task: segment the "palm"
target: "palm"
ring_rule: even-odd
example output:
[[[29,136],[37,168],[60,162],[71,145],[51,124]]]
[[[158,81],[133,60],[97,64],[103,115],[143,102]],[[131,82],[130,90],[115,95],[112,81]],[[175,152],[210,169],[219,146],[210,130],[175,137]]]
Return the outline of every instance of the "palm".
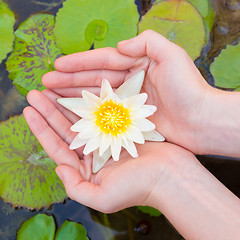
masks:
[[[60,167],[64,167],[66,171],[70,170],[69,185],[65,185],[68,194],[71,198],[96,209],[107,212],[115,211],[138,204],[141,205],[146,204],[146,197],[149,192],[149,187],[154,184],[149,176],[149,172],[159,175],[160,173],[156,171],[156,165],[160,164],[164,169],[164,165],[169,163],[168,152],[174,152],[176,146],[166,143],[148,143],[138,146],[139,158],[133,159],[125,150],[121,154],[120,161],[114,162],[111,158],[98,173],[92,174],[92,159],[91,155],[83,157],[81,149],[75,151],[69,150],[69,144],[76,135],[69,130],[72,123],[68,120],[72,117],[71,113],[59,106],[60,110],[56,108],[55,104],[56,94],[46,89],[43,93],[33,90],[28,96],[28,100],[32,107],[27,107],[24,111],[25,117],[31,129],[38,139],[48,154]],[[138,179],[137,192],[132,190],[137,188],[134,179]],[[92,206],[89,200],[89,196],[92,196]],[[87,191],[88,197],[81,195]],[[155,169],[150,169],[153,165]],[[98,200],[96,203],[96,196]]]

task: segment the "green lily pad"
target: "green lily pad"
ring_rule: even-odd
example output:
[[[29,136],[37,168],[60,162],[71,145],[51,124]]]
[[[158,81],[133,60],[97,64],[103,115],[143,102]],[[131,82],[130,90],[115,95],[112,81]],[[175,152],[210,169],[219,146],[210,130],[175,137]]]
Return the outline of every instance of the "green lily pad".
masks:
[[[20,229],[18,230],[17,235],[17,240],[35,240],[39,239],[44,240],[52,240],[54,239],[55,231],[55,225],[54,220],[52,216],[48,216],[44,214],[38,214],[23,223]]]
[[[158,32],[185,49],[188,53],[192,59],[196,59],[200,54],[202,48],[205,42],[205,29],[202,17],[196,9],[187,1],[183,0],[179,1],[163,1],[157,4],[153,5],[151,9],[143,16],[139,24],[139,31],[142,32],[145,30],[150,29],[154,30]]]
[[[58,45],[62,50],[66,54],[88,50],[94,43],[94,48],[111,47],[116,47],[117,43],[122,40],[136,36],[137,32],[137,24],[139,19],[139,15],[134,0],[96,0],[92,1],[78,0],[66,0],[63,4],[63,6],[57,14],[55,27],[54,31]]]
[[[55,240],[64,240],[68,239],[75,240],[88,240],[87,233],[86,229],[80,224],[75,222],[65,221],[57,232],[55,238]]]
[[[29,91],[33,89],[43,90],[45,87],[43,86],[41,81],[42,75],[50,71],[54,70],[54,63],[55,59],[61,56],[61,50],[56,47],[55,36],[54,38],[53,30],[55,22],[55,17],[51,15],[47,14],[37,14],[33,15],[21,24],[15,33],[16,38],[13,51],[9,57],[6,63],[7,69],[9,72],[9,78],[12,79],[14,84],[17,85],[21,93],[25,94]]]
[[[235,89],[235,91],[240,91],[240,44],[236,45],[238,46],[234,46],[228,45],[226,49],[221,52],[219,56],[215,58],[213,63],[211,64],[210,69],[211,72],[214,77],[215,81],[215,85],[219,87],[231,89]]]
[[[23,223],[20,229],[18,230],[17,235],[17,240],[65,240],[69,239],[74,240],[88,240],[87,236],[86,235],[87,233],[85,229],[81,224],[73,222],[67,221],[64,222],[61,227],[57,230],[56,235],[55,234],[55,228],[56,228],[54,220],[52,216],[48,216],[45,214],[38,214]]]
[[[154,216],[156,217],[161,215],[162,213],[158,210],[152,207],[148,206],[138,206],[138,209],[144,213],[148,213],[149,215]]]
[[[48,207],[53,203],[58,202],[62,202],[66,196],[65,188],[55,172],[56,165],[47,155],[40,144],[31,132],[22,114],[21,116],[16,116],[0,124],[0,196],[4,201],[12,203],[13,206],[24,206],[30,209],[39,209],[43,207]]]
[[[1,35],[0,42],[0,65],[2,61],[2,60],[6,58],[7,54],[11,51],[12,51],[14,38],[14,29],[13,29],[15,21],[15,16],[13,12],[8,8],[8,5],[1,0],[0,1],[0,31]]]

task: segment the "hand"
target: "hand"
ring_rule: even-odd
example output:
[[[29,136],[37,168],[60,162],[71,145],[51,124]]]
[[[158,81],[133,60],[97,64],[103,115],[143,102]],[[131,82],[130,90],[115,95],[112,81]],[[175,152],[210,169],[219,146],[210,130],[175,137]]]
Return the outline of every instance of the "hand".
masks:
[[[57,71],[47,73],[43,78],[43,84],[57,93],[66,97],[80,97],[82,89],[86,89],[94,93],[98,93],[101,85],[102,79],[107,78],[113,87],[117,87],[131,75],[142,69],[146,70],[146,76],[142,91],[148,93],[148,104],[153,104],[159,108],[150,120],[154,122],[158,131],[164,135],[168,141],[182,146],[194,152],[199,154],[203,152],[202,148],[203,140],[199,138],[199,133],[196,139],[196,133],[199,129],[196,123],[202,120],[206,106],[208,102],[206,97],[211,88],[204,80],[192,61],[185,51],[162,36],[152,31],[146,31],[135,38],[119,43],[117,49],[111,48],[100,49],[69,55],[56,60],[55,65]]]
[[[200,164],[192,153],[184,149],[169,143],[155,143],[151,142],[138,146],[139,157],[135,159],[131,158],[127,152],[123,152],[118,163],[111,160],[96,174],[92,174],[91,168],[92,164],[92,155],[85,156],[83,160],[81,150],[74,151],[69,149],[69,144],[75,136],[70,130],[71,122],[75,116],[57,104],[55,100],[58,95],[48,90],[41,92],[34,90],[28,94],[28,100],[32,107],[24,108],[24,115],[30,127],[50,157],[59,165],[56,170],[63,183],[70,198],[97,210],[108,213],[113,212],[136,205],[147,205],[155,207],[161,211],[186,239],[238,239],[240,219],[240,201]]]
[[[168,143],[155,143],[149,142],[143,145],[138,145],[139,158],[133,159],[126,151],[121,154],[120,161],[114,162],[111,158],[97,174],[92,174],[92,155],[87,155],[82,159],[81,151],[77,152],[69,149],[69,144],[75,136],[73,132],[69,129],[71,123],[54,104],[48,98],[55,98],[55,94],[46,89],[43,93],[35,90],[28,94],[28,100],[32,107],[28,107],[24,109],[24,115],[31,129],[42,145],[51,159],[52,159],[59,165],[56,170],[65,185],[66,191],[69,197],[83,204],[103,212],[114,212],[127,207],[138,205],[147,205],[149,196],[153,188],[157,185],[166,184],[168,181],[164,173],[171,163],[173,158],[181,161],[186,155],[193,156],[190,152]],[[70,117],[65,113],[67,117]],[[61,110],[66,111],[62,108]]]

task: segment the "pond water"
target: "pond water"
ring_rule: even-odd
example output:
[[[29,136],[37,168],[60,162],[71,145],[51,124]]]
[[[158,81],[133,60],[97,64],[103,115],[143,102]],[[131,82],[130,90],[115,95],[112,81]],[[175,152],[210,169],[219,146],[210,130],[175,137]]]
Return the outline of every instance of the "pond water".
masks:
[[[26,220],[40,212],[53,215],[58,226],[59,226],[67,219],[73,221],[82,223],[88,232],[88,237],[93,240],[113,239],[117,240],[124,239],[152,240],[157,239],[183,239],[166,219],[162,214],[160,217],[151,217],[147,214],[142,213],[136,208],[127,209],[114,214],[103,214],[88,208],[69,199],[64,202],[65,203],[52,205],[49,209],[43,209],[39,211],[30,211],[23,208],[18,209],[0,200],[0,240],[12,240],[16,238],[16,233],[22,223]],[[213,84],[213,78],[209,70],[209,66],[214,57],[218,55],[220,50],[224,48],[226,44],[237,43],[240,39],[240,5],[238,1],[217,0],[212,2],[216,15],[214,25],[211,32],[211,39],[203,50],[201,55],[195,62],[203,75],[209,84]],[[199,160],[221,181],[232,191],[240,198],[240,159],[233,159],[225,157],[205,156],[198,156]],[[0,66],[0,120],[3,121],[16,114],[20,114],[27,103],[25,97],[21,96],[8,78],[8,74],[5,68],[5,61]],[[41,11],[48,11],[55,14],[62,5],[63,0],[54,1],[48,0],[44,1],[40,0],[8,0],[7,2],[10,7],[17,15],[17,20],[15,28],[23,21],[33,13]],[[151,1],[143,0],[137,4],[142,14],[148,10],[151,5]]]

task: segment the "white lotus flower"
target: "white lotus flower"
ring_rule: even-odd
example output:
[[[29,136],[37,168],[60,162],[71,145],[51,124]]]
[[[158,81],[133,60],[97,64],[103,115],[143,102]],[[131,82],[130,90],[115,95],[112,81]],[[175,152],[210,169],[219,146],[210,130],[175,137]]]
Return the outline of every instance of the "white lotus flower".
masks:
[[[102,81],[101,92],[99,97],[85,90],[82,91],[82,98],[62,98],[56,99],[59,103],[82,118],[72,126],[71,130],[78,133],[70,146],[70,149],[75,149],[85,145],[83,152],[86,155],[93,152],[93,172],[95,173],[101,169],[106,162],[111,156],[117,162],[121,151],[121,147],[125,148],[133,158],[139,157],[134,143],[144,144],[145,140],[154,141],[163,141],[165,140],[163,136],[155,130],[155,125],[146,118],[154,113],[157,108],[152,105],[144,105],[148,97],[146,93],[140,93],[144,78],[145,72],[142,70],[122,84],[114,93],[112,87],[106,79]]]

